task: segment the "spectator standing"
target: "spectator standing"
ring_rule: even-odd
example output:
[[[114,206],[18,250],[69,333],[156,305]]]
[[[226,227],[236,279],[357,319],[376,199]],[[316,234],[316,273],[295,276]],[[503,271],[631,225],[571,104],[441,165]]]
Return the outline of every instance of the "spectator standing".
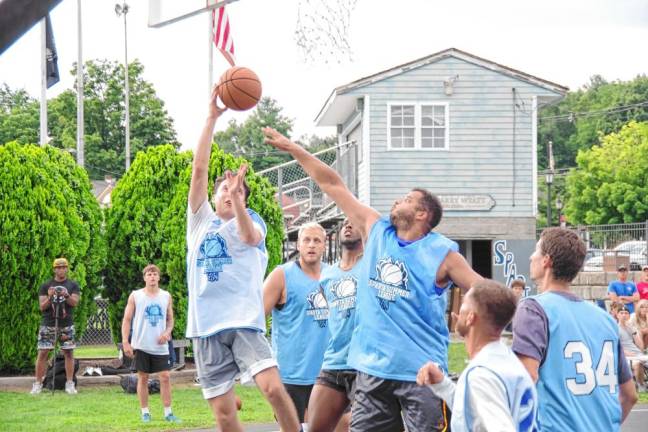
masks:
[[[639,300],[639,294],[635,285],[634,282],[627,280],[628,276],[628,268],[624,265],[620,265],[617,270],[618,279],[609,283],[608,290],[608,295],[611,301],[621,301],[627,308],[631,314],[634,313],[634,303]]]

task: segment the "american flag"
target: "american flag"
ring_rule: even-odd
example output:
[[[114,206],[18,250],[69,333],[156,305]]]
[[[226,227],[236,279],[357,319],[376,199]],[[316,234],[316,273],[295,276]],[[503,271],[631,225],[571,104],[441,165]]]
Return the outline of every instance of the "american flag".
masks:
[[[212,11],[212,20],[213,40],[216,46],[221,52],[228,62],[233,66],[235,65],[234,48],[233,37],[232,39],[229,20],[224,6]]]

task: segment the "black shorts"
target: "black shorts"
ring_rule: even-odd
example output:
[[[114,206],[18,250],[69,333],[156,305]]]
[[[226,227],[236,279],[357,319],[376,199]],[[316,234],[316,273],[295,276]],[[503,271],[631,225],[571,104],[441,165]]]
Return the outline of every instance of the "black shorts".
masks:
[[[156,373],[162,371],[170,370],[169,359],[169,355],[153,355],[140,350],[134,350],[134,367],[136,371],[146,373]]]
[[[315,385],[302,385],[284,384],[287,391],[296,408],[300,423],[304,423],[304,418],[306,409],[308,408],[308,404],[312,390]]]
[[[345,394],[350,403],[344,411],[346,413],[350,411],[354,399],[356,375],[357,375],[356,370],[340,370],[322,369],[316,381],[316,385],[322,385],[330,388],[338,392]]]

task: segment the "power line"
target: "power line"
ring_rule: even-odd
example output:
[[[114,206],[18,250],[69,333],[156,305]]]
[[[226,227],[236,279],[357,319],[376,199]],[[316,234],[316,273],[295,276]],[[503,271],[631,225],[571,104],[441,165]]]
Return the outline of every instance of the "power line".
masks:
[[[567,119],[574,121],[578,117],[582,118],[594,116],[602,114],[610,114],[619,113],[632,110],[633,108],[648,107],[648,101],[645,101],[637,103],[628,105],[613,107],[605,109],[589,111],[585,112],[570,112],[566,114],[557,115],[551,116],[545,116],[539,117],[540,121],[548,120]]]

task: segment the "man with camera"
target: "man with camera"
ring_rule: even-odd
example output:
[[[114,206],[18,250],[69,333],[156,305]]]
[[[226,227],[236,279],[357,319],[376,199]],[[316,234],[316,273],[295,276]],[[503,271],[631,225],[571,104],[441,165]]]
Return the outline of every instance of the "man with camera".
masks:
[[[65,358],[65,366],[66,378],[65,391],[69,394],[77,394],[73,380],[74,366],[73,351],[76,347],[74,338],[75,332],[73,322],[73,308],[77,306],[80,296],[80,289],[77,283],[67,278],[68,262],[66,258],[58,258],[53,261],[54,278],[43,284],[39,290],[39,306],[43,316],[38,336],[38,354],[36,364],[35,380],[30,394],[40,394],[43,387],[42,381],[46,370],[48,354],[55,346],[58,341]]]

